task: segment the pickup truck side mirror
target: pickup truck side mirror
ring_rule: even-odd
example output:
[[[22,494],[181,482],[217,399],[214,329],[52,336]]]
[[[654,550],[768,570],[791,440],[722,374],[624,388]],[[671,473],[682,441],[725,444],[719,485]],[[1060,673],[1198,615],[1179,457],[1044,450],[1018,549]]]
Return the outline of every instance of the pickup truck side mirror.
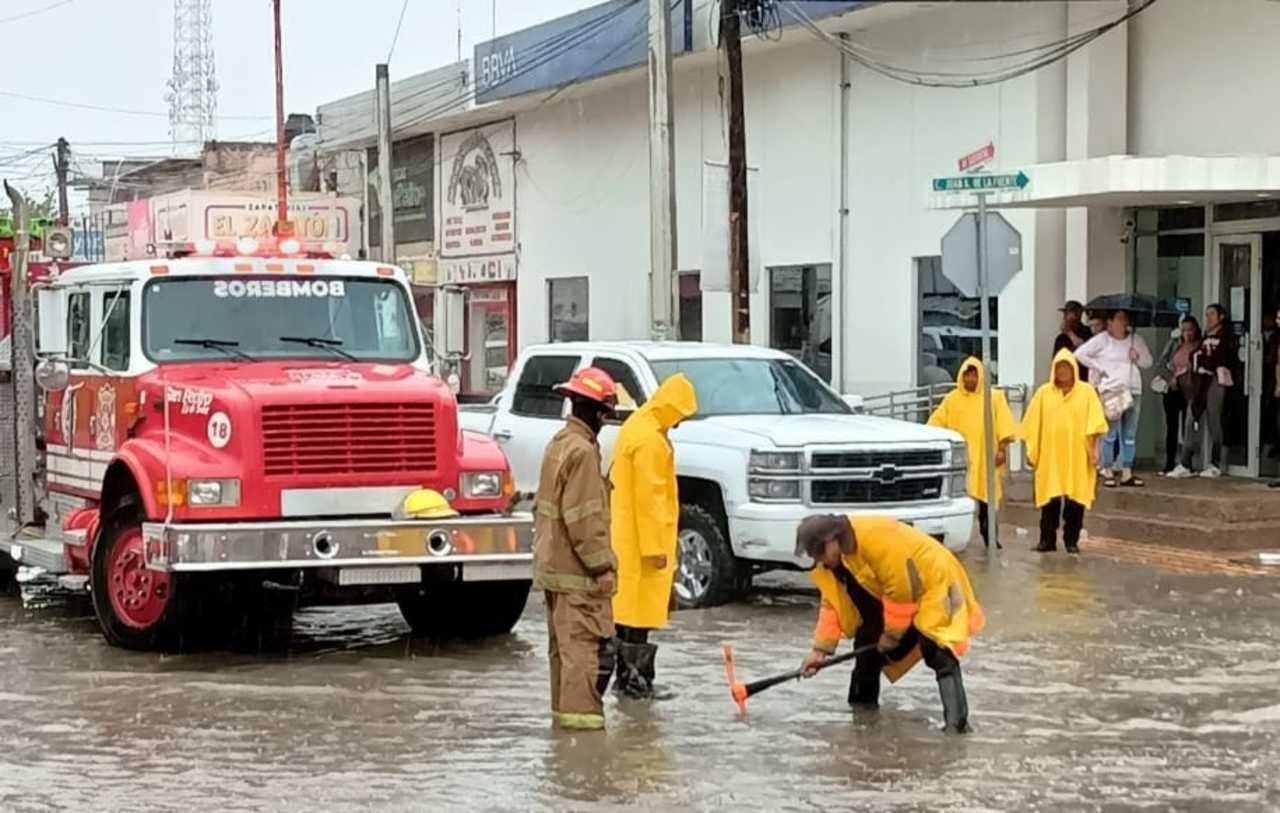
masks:
[[[864,412],[864,400],[861,395],[846,394],[841,396],[846,405],[855,413],[860,413]]]
[[[630,409],[617,409],[605,419],[605,423],[611,425],[620,425],[633,415],[636,410]]]

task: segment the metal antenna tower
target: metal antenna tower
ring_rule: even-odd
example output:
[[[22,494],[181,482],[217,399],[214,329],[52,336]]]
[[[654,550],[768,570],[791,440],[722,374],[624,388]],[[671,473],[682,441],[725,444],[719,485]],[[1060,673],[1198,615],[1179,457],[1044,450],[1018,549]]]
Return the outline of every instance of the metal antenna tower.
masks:
[[[169,104],[170,134],[175,154],[194,147],[198,152],[206,141],[216,138],[217,83],[212,42],[211,0],[174,0],[173,47],[173,61],[172,76],[167,83],[166,100]]]

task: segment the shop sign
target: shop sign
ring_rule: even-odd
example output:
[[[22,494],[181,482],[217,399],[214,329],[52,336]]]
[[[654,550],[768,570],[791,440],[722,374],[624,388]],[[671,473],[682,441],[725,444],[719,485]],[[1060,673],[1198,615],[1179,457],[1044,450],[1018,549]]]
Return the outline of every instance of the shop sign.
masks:
[[[514,254],[490,257],[452,260],[443,258],[439,263],[444,284],[468,284],[512,281],[516,280],[516,263]]]
[[[513,280],[516,275],[516,238],[515,185],[513,154],[515,150],[515,123],[507,121],[443,135],[440,140],[440,207],[442,227],[439,242],[439,259],[445,284]]]

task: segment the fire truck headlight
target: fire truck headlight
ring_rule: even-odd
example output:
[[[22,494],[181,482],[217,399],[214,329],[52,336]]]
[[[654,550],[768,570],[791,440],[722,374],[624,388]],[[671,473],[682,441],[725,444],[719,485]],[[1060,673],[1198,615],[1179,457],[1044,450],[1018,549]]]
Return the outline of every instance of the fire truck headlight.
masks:
[[[236,479],[220,479],[194,480],[188,481],[188,503],[192,506],[238,506],[240,502],[240,481]]]
[[[484,498],[501,496],[502,492],[503,478],[501,472],[477,472],[475,473],[464,473],[461,477],[461,485],[462,495],[466,498]]]

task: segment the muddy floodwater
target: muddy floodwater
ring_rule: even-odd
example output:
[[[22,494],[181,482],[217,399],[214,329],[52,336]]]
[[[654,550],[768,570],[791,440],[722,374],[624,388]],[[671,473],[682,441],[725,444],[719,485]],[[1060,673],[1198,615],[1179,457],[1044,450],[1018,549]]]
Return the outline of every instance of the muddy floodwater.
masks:
[[[932,675],[922,667],[883,692],[880,712],[852,714],[844,703],[848,674],[843,667],[802,683],[782,685],[751,700],[747,718],[739,718],[727,691],[720,648],[734,644],[740,678],[752,679],[795,666],[807,650],[817,599],[796,576],[771,579],[748,603],[679,615],[660,641],[659,674],[676,698],[649,706],[607,701],[608,733],[562,734],[549,728],[545,626],[540,599],[534,599],[513,636],[479,645],[435,645],[411,641],[394,605],[299,612],[288,652],[258,655],[206,653],[164,657],[111,650],[82,608],[26,610],[15,595],[0,597],[0,806],[1,810],[418,810],[639,809],[1262,810],[1280,809],[1280,577],[1168,575],[1141,565],[1015,552],[990,562],[979,547],[964,555],[990,623],[963,664],[975,732],[963,738],[936,733],[942,716]]]

